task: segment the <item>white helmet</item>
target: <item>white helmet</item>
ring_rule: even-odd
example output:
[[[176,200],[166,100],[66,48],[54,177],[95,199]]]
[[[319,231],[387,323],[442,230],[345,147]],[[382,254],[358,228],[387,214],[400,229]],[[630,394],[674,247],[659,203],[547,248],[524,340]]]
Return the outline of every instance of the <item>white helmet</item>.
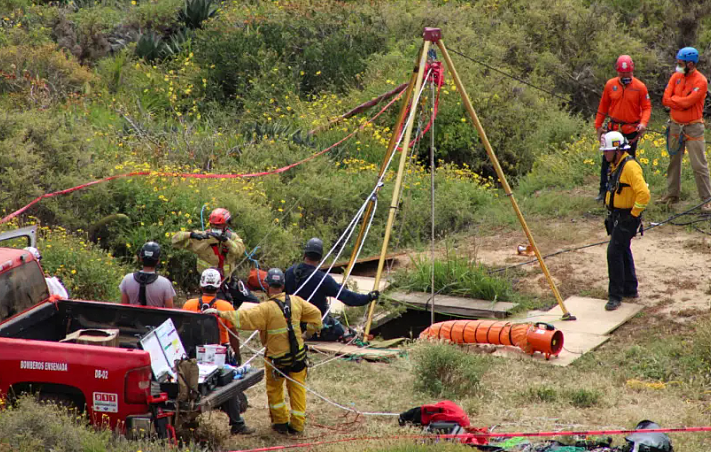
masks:
[[[600,151],[612,151],[620,149],[621,150],[626,150],[630,149],[627,139],[618,131],[613,131],[607,133],[602,136],[601,142]]]
[[[208,268],[202,272],[200,282],[200,287],[204,288],[207,287],[219,288],[221,284],[222,280],[219,271],[213,268]]]
[[[34,247],[25,247],[23,250],[31,253],[37,261],[40,261],[42,258],[40,253],[38,249]]]

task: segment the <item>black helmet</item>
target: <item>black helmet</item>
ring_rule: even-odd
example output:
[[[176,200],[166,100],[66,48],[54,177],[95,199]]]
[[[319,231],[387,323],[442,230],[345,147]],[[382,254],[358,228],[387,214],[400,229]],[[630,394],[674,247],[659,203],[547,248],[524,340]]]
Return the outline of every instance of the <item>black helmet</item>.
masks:
[[[285,276],[282,270],[278,268],[271,268],[267,273],[265,280],[268,286],[273,287],[281,287],[285,286]]]
[[[139,257],[144,265],[150,267],[156,267],[160,260],[161,248],[159,244],[153,241],[151,241],[144,244],[141,249],[139,253]]]
[[[307,242],[304,248],[304,254],[311,255],[308,257],[315,257],[319,260],[323,255],[323,241],[318,238],[310,238]]]
[[[644,430],[655,429],[660,429],[661,427],[653,421],[648,420],[644,420],[639,422],[635,429],[635,430],[639,430],[639,433],[633,433],[626,437],[625,439],[632,450],[647,451],[672,452],[673,450],[672,444],[670,438],[665,433],[645,433]]]

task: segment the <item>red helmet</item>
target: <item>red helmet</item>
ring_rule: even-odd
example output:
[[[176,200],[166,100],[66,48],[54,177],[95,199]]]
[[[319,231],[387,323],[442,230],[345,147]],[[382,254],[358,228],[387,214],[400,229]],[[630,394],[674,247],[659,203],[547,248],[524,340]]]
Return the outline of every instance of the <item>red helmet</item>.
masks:
[[[627,55],[620,55],[617,60],[615,67],[616,71],[621,72],[630,72],[634,70],[634,63],[631,57]]]
[[[216,226],[227,226],[230,222],[231,218],[231,214],[227,209],[223,208],[217,208],[210,213],[209,219],[209,223]]]

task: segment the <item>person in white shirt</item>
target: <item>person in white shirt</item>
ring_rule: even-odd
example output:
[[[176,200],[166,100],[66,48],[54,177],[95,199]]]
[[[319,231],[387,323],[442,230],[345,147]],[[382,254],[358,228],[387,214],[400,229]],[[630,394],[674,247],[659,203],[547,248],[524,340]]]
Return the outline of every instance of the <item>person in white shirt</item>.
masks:
[[[58,277],[54,276],[55,277],[44,277],[49,290],[50,296],[55,295],[63,299],[69,299],[69,292],[65,287],[62,282]],[[30,252],[35,258],[39,262],[41,262],[42,258],[41,254],[37,248],[33,247],[25,247],[24,250]]]

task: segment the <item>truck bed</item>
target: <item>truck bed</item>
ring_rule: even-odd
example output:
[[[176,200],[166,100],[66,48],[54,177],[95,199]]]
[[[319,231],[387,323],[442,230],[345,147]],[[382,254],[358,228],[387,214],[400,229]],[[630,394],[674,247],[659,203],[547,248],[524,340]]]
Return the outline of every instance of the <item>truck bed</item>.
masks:
[[[131,306],[112,303],[85,301],[62,300],[55,302],[47,302],[41,303],[0,323],[0,337],[57,342],[65,338],[68,334],[81,329],[118,329],[120,333],[120,347],[129,349],[138,348],[138,342],[141,337],[170,318],[175,325],[188,355],[194,358],[196,346],[208,343],[219,343],[219,333],[216,317],[204,315],[181,310]]]

